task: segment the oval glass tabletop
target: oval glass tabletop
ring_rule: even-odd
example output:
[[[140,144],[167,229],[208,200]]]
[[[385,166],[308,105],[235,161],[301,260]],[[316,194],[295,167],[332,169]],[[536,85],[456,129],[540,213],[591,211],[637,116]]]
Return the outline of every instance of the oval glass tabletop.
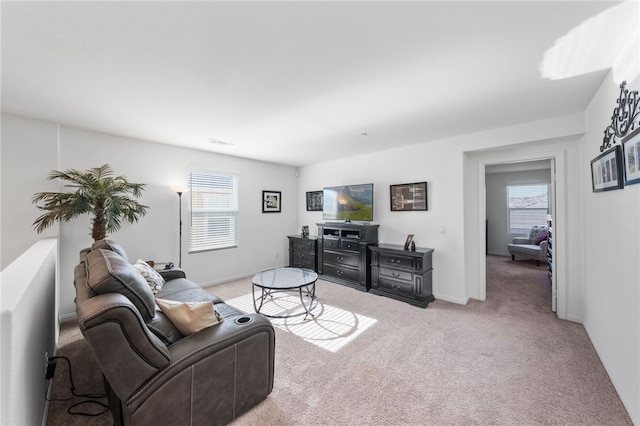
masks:
[[[309,285],[315,282],[318,278],[317,273],[312,270],[303,268],[277,268],[275,269],[263,271],[253,276],[252,282],[256,286],[271,289],[294,289]]]

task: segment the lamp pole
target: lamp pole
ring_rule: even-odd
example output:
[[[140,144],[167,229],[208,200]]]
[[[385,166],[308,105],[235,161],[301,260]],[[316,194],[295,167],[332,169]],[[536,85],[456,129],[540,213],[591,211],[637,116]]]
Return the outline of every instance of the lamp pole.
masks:
[[[179,200],[179,261],[178,265],[181,269],[182,249],[182,202],[181,200],[182,194],[188,190],[188,187],[185,185],[174,185],[170,188],[178,194]]]
[[[182,246],[182,203],[181,201],[182,191],[177,191],[177,193],[179,197],[179,268],[181,268]]]

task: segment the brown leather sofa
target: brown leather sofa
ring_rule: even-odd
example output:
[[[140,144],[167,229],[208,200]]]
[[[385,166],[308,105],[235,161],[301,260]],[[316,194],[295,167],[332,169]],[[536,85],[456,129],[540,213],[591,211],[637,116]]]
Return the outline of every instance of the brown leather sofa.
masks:
[[[153,292],[145,280],[129,263],[122,248],[111,240],[101,240],[80,254],[80,262],[75,269],[76,309],[80,329],[91,348],[103,374],[115,425],[199,425],[226,424],[265,399],[273,389],[275,335],[271,323],[260,315],[242,313],[187,279],[182,270],[162,271],[166,283],[155,297],[185,302],[210,300],[224,318],[222,322],[184,337],[156,305]]]

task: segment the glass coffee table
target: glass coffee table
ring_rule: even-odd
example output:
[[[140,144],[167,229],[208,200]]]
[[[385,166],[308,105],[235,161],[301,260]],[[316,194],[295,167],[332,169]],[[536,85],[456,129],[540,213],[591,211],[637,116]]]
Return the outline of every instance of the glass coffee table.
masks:
[[[317,304],[317,299],[315,293],[315,285],[318,278],[317,273],[312,270],[303,268],[290,268],[286,267],[263,271],[253,276],[252,281],[254,295],[253,299],[255,312],[260,313],[265,316],[273,318],[286,318],[305,314],[305,320],[309,315],[314,316],[311,311]],[[273,292],[285,292],[290,291],[298,293],[303,311],[295,313],[288,313],[284,315],[269,315],[261,312],[264,302],[268,298],[273,297]],[[255,288],[261,288],[261,295],[258,299],[259,305],[255,296]],[[308,303],[305,303],[305,298],[308,298]]]

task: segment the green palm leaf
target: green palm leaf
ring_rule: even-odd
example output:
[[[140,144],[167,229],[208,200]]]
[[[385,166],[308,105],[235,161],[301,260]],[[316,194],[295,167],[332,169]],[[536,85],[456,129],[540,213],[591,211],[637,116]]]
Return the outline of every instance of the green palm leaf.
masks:
[[[110,233],[117,231],[121,227],[123,219],[133,224],[146,214],[148,206],[139,204],[135,199],[141,196],[146,184],[133,183],[123,176],[113,177],[113,172],[110,166],[106,164],[86,171],[71,169],[64,171],[52,171],[48,176],[49,180],[60,179],[67,182],[64,186],[68,192],[41,192],[34,194],[32,201],[41,210],[45,212],[34,221],[34,228],[39,233],[43,231],[57,221],[68,221],[82,214],[92,214],[92,237],[96,240],[104,238]]]

